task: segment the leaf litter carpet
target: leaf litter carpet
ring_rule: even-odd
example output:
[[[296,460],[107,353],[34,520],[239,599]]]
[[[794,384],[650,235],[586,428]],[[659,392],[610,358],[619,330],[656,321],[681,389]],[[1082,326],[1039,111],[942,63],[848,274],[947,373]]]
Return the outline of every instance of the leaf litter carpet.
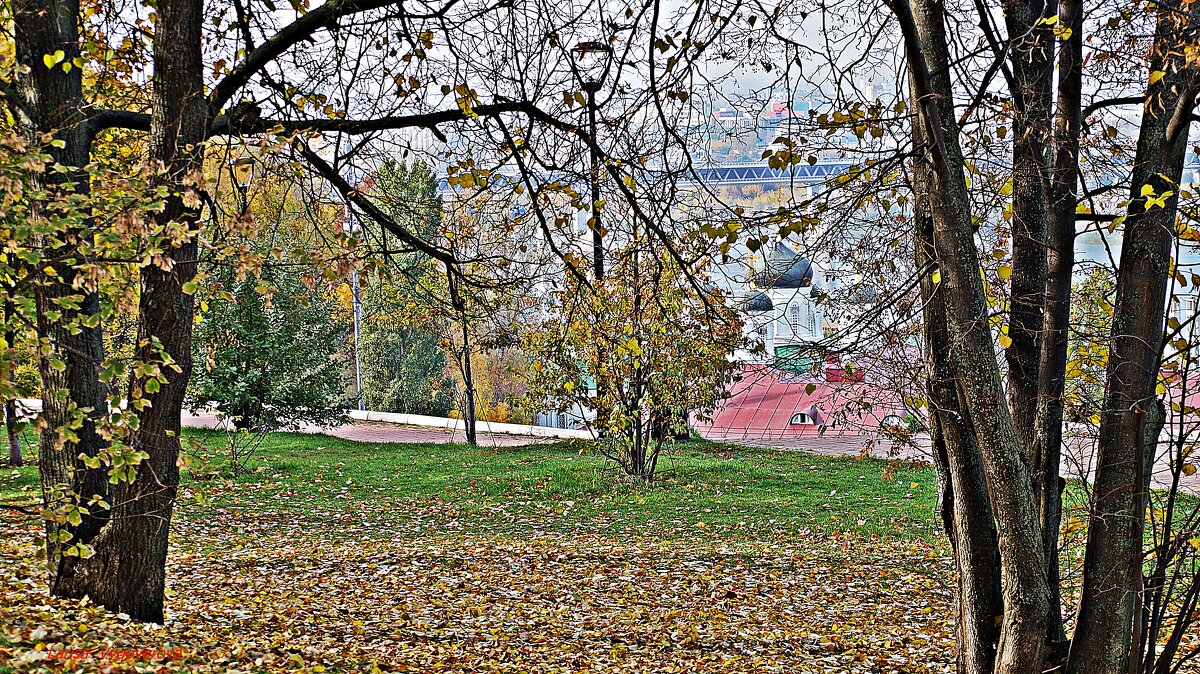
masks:
[[[0,671],[284,672],[380,671],[385,672],[944,672],[952,669],[951,568],[943,547],[846,535],[764,531],[749,539],[695,526],[666,537],[609,535],[581,526],[573,533],[505,528],[503,534],[456,519],[466,513],[411,514],[406,523],[381,522],[369,513],[273,513],[215,509],[176,523],[168,572],[168,621],[161,627],[136,624],[82,601],[63,601],[47,596],[33,521],[0,526]],[[413,509],[435,507],[427,500]]]

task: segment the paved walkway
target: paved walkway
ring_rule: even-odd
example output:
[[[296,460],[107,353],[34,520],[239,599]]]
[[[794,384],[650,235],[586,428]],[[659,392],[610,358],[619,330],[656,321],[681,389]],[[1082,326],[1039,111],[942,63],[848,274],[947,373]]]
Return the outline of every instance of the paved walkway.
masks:
[[[306,425],[297,430],[302,433],[323,434],[352,441],[376,443],[419,443],[438,444],[466,442],[465,431],[436,428],[411,426],[365,421],[354,421],[335,428],[327,429],[312,425]],[[550,438],[488,433],[479,433],[476,439],[481,446],[518,446],[550,442],[556,439]],[[220,428],[220,422],[214,414],[192,415],[184,412],[182,422],[186,426],[206,428]]]
[[[914,437],[914,444],[896,444],[879,436],[863,435],[835,435],[794,437],[767,437],[730,434],[720,440],[736,444],[767,447],[782,450],[805,451],[828,456],[853,456],[868,455],[875,458],[932,461],[928,435]],[[1069,479],[1093,478],[1095,439],[1083,437],[1070,437],[1065,440],[1060,474]],[[1152,474],[1153,483],[1160,488],[1169,487],[1172,479],[1171,460],[1172,448],[1165,440],[1160,446]],[[1190,476],[1181,475],[1179,483],[1192,492],[1200,492],[1200,471]]]
[[[730,433],[722,437],[709,436],[710,440],[790,451],[805,451],[820,455],[845,457],[868,456],[875,458],[930,461],[928,436],[917,436],[915,445],[897,444],[876,435],[821,435],[782,437],[766,437],[759,435]],[[353,421],[337,428],[325,429],[311,425],[302,427],[298,432],[328,435],[352,441],[378,443],[465,443],[464,431],[364,421]],[[1091,443],[1083,438],[1068,440],[1063,460],[1062,473],[1064,477],[1077,479],[1092,472]],[[551,438],[489,433],[480,433],[477,439],[481,446],[505,447],[548,443],[556,440]],[[1156,462],[1153,478],[1158,487],[1168,486],[1171,478],[1168,458],[1164,450]],[[216,428],[220,424],[214,414],[189,415],[185,412],[182,419],[185,426]],[[1200,492],[1200,473],[1181,478],[1181,482],[1189,491]]]

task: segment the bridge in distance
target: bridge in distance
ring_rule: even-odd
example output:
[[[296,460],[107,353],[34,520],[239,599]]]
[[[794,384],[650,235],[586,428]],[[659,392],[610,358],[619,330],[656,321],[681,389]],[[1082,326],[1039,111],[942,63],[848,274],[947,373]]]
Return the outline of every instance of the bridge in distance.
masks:
[[[711,186],[730,185],[748,185],[755,184],[767,187],[805,185],[819,185],[850,168],[854,163],[844,160],[826,160],[811,164],[802,161],[799,165],[776,169],[772,168],[764,162],[737,162],[718,164],[696,164],[687,175],[681,176],[681,182],[688,184],[702,184]],[[444,193],[453,192],[446,178],[438,178],[439,191]],[[516,178],[516,173],[502,169],[499,174],[512,178]]]

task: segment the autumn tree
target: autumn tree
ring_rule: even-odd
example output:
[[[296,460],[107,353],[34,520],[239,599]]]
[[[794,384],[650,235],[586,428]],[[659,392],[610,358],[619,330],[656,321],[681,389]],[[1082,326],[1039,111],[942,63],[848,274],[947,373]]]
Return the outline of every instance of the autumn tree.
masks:
[[[570,276],[556,296],[550,316],[527,333],[525,346],[535,357],[527,375],[531,396],[543,406],[581,415],[600,438],[601,451],[633,479],[653,481],[661,454],[672,436],[685,432],[691,416],[709,414],[722,399],[738,368],[729,356],[742,345],[741,320],[719,290],[697,294],[671,260],[642,242],[612,249],[612,263],[603,282],[590,288]]]
[[[948,356],[960,388],[955,409],[971,419],[996,519],[1003,583],[1004,618],[995,647],[995,671],[1037,671],[1045,661],[1044,644],[1062,637],[1057,571],[1057,532],[1061,515],[1060,468],[1063,374],[1077,183],[1079,133],[1078,44],[1070,40],[1083,30],[1079,7],[1064,6],[1066,44],[1061,51],[1060,115],[1053,165],[1046,150],[1035,150],[1032,179],[1017,173],[1018,148],[1014,147],[1013,209],[1021,197],[1055,206],[1047,215],[1029,214],[1036,227],[1014,228],[1012,275],[1046,285],[1039,269],[1047,263],[1040,245],[1022,255],[1015,244],[1022,235],[1044,244],[1056,273],[1045,291],[1043,358],[1045,387],[1031,387],[1043,405],[1043,421],[1023,438],[1017,428],[1030,429],[1030,416],[1004,405],[988,331],[979,325],[986,294],[978,273],[978,255],[955,114],[943,9],[939,5],[892,5],[902,28],[916,109],[914,145],[926,152],[915,193],[928,201],[931,236],[926,238],[943,281],[935,294],[941,295],[948,340],[938,358]],[[1150,79],[1130,185],[1100,433],[1093,512],[1089,528],[1078,626],[1070,642],[1067,671],[1126,672],[1141,656],[1131,654],[1135,598],[1141,590],[1139,566],[1147,485],[1146,468],[1157,446],[1157,424],[1151,419],[1163,330],[1162,319],[1146,321],[1144,315],[1162,317],[1170,259],[1169,247],[1188,131],[1176,120],[1195,104],[1190,65],[1168,55],[1180,46],[1185,15],[1159,8],[1156,40],[1150,47]],[[990,671],[990,642],[964,643],[979,669]],[[1017,115],[1049,129],[1048,116],[1027,100]],[[1013,17],[1014,24],[1036,32],[1053,23],[1049,17]],[[1009,338],[1010,393],[1021,374],[1012,364],[1025,356]],[[972,450],[970,444],[945,445],[951,462]],[[968,529],[958,545],[978,541]]]
[[[430,274],[436,273],[432,259],[421,253],[389,253],[375,275],[360,275],[363,315],[360,331],[359,357],[363,375],[362,397],[367,409],[415,414],[448,415],[453,405],[453,389],[445,373],[447,363],[438,326],[428,310],[429,299],[424,292]],[[387,158],[369,178],[369,195],[391,218],[430,240],[434,240],[441,226],[442,208],[436,181],[428,164],[418,161],[404,164]],[[359,223],[369,229],[368,236],[378,238],[386,251],[386,229],[373,221]]]
[[[549,251],[541,246],[528,244],[536,234],[530,221],[515,216],[520,209],[509,185],[503,184],[443,201],[428,165],[417,161],[407,165],[386,160],[369,181],[371,199],[391,216],[452,253],[455,262],[440,262],[420,253],[395,254],[384,251],[373,275],[366,279],[367,336],[365,354],[379,353],[375,345],[390,343],[406,349],[400,354],[384,355],[388,363],[365,362],[366,382],[375,378],[381,391],[397,392],[409,388],[422,394],[407,405],[444,405],[438,412],[462,417],[468,444],[476,443],[476,418],[489,407],[477,400],[475,378],[477,365],[492,365],[486,355],[494,349],[515,346],[518,322],[529,319],[529,309],[534,306],[532,287],[541,280]],[[376,370],[407,363],[420,368],[403,373],[407,380],[378,381]],[[367,231],[386,241],[386,231],[368,219]],[[364,397],[379,395],[364,385]]]
[[[439,326],[440,344],[452,363],[459,394],[454,413],[462,417],[468,444],[476,445],[478,420],[487,417],[491,402],[480,391],[480,380],[496,382],[495,354],[518,346],[524,329],[537,322],[544,305],[540,296],[552,277],[551,252],[547,247],[529,244],[533,223],[521,216],[524,206],[507,191],[500,190],[445,204],[440,233],[448,248],[455,251],[456,257],[473,261],[444,266],[425,285],[426,307]],[[462,282],[464,278],[475,279],[473,283]]]
[[[428,240],[391,217],[357,188],[354,173],[415,145],[418,133],[440,144],[456,188],[470,190],[492,185],[501,166],[519,176],[504,183],[528,201],[525,221],[535,226],[547,248],[567,259],[568,220],[553,202],[601,208],[578,190],[592,156],[604,201],[628,203],[643,227],[683,269],[689,266],[669,234],[673,205],[656,206],[648,193],[634,193],[629,169],[687,145],[686,121],[702,114],[689,90],[702,85],[697,60],[734,17],[702,22],[700,8],[667,11],[652,2],[578,8],[548,3],[435,2],[412,6],[390,0],[354,0],[280,7],[271,2],[172,0],[123,7],[28,0],[6,8],[14,61],[4,70],[0,93],[28,146],[26,172],[30,208],[58,224],[28,238],[38,282],[28,284],[34,307],[43,403],[40,467],[47,493],[63,493],[74,509],[60,529],[84,555],[66,558],[50,545],[51,592],[64,597],[85,597],[140,620],[162,621],[168,535],[178,487],[180,414],[192,369],[192,337],[201,250],[221,245],[206,237],[206,224],[220,198],[203,169],[206,156],[220,146],[241,146],[276,155],[305,172],[313,196],[346,202],[358,215],[380,222],[388,238],[369,243],[346,232],[327,232],[329,240],[358,251],[346,264],[368,264],[373,256],[418,251],[472,284],[464,264],[441,240]],[[132,279],[136,292],[125,295],[136,338],[130,356],[117,361],[104,352],[105,310],[95,278],[120,270]],[[571,49],[585,41],[606,43],[611,56],[602,82],[588,81],[590,118],[584,111],[584,78]],[[99,209],[91,194],[112,184],[137,197],[138,217],[109,217],[128,208]],[[665,165],[659,172],[668,183],[683,167]],[[126,381],[121,396],[108,396],[113,379]]]
[[[210,275],[227,294],[204,314],[194,333],[194,356],[196,364],[186,401],[192,411],[214,410],[225,426],[231,471],[238,474],[267,433],[298,429],[307,424],[327,428],[346,422],[343,368],[336,355],[347,337],[346,316],[339,316],[329,289],[308,287],[302,276],[286,259],[264,269],[257,277],[239,279],[227,266]]]
[[[1150,477],[1162,424],[1158,396],[1168,281],[1175,277],[1170,244],[1181,214],[1182,170],[1196,98],[1195,21],[1192,5],[1141,4],[1112,11],[1075,2],[954,5],[927,0],[893,0],[837,38],[865,55],[849,66],[830,54],[814,55],[838,76],[829,105],[814,114],[771,156],[779,165],[796,165],[821,150],[853,158],[852,166],[821,194],[791,209],[787,216],[816,215],[818,224],[797,223],[835,247],[836,228],[823,225],[846,213],[868,213],[883,227],[900,221],[910,233],[911,269],[922,300],[915,306],[923,333],[927,404],[934,455],[942,480],[943,513],[958,571],[958,670],[965,672],[1035,672],[1058,666],[1069,672],[1169,671],[1190,654],[1146,637],[1147,605],[1153,595],[1143,576]],[[1071,355],[1068,351],[1076,231],[1100,221],[1122,238],[1110,333],[1104,340],[1105,372],[1078,616],[1068,635],[1060,583],[1063,470],[1063,398]],[[770,17],[778,54],[810,54],[797,15]],[[848,81],[891,75],[895,85],[891,96],[867,95]],[[1124,125],[1107,115],[1120,106],[1141,106],[1138,122]],[[965,47],[961,26],[977,26]],[[845,247],[860,250],[867,239],[860,236]],[[1145,56],[1132,70],[1129,55]],[[818,72],[798,77],[822,82]]]

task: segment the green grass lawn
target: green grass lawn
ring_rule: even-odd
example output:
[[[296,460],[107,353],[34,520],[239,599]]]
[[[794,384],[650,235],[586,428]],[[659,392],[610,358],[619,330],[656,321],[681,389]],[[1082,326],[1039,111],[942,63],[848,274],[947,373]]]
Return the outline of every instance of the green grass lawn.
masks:
[[[589,443],[567,442],[498,449],[453,445],[357,443],[320,435],[270,435],[240,475],[231,477],[222,433],[187,430],[185,461],[167,565],[167,625],[152,633],[89,604],[48,598],[38,552],[41,529],[35,517],[0,519],[0,627],[0,671],[65,671],[37,659],[37,649],[94,649],[98,646],[183,649],[165,672],[426,672],[764,672],[943,673],[952,670],[953,561],[935,512],[935,475],[929,467],[701,442],[672,446],[653,484],[630,482]],[[0,500],[35,505],[39,492],[36,466],[0,470]],[[1065,525],[1065,592],[1074,597],[1082,544],[1082,528]],[[1066,497],[1069,517],[1084,522],[1079,484]],[[94,657],[73,672],[104,664]],[[6,669],[5,657],[25,664]]]
[[[936,538],[935,479],[932,469],[890,465],[882,460],[841,458],[693,441],[673,447],[662,462],[657,482],[649,485],[631,482],[610,462],[583,443],[558,443],[509,448],[474,448],[464,445],[358,443],[321,435],[277,434],[268,437],[240,476],[230,479],[221,433],[190,429],[186,433],[188,468],[182,473],[181,519],[203,518],[210,509],[255,511],[259,515],[324,516],[370,509],[382,535],[392,535],[387,525],[422,525],[413,521],[415,506],[437,505],[427,526],[449,525],[459,530],[494,532],[602,530],[610,534],[666,537],[706,529],[734,538],[753,539],[801,532],[848,533],[905,539]],[[0,471],[0,498],[34,501],[38,487],[36,466]]]
[[[364,444],[323,436],[279,434],[269,437],[249,463],[248,471],[231,481],[195,479],[198,474],[228,472],[221,450],[223,435],[189,432],[193,470],[184,473],[187,490],[217,508],[252,508],[260,512],[307,516],[360,511],[367,503],[381,524],[413,523],[413,512],[435,506],[431,512],[451,513],[456,529],[496,532],[602,530],[612,535],[644,535],[664,537],[707,529],[727,536],[752,539],[803,531],[844,532],[909,539],[935,536],[935,475],[928,469],[889,466],[885,461],[841,458],[696,442],[675,446],[662,464],[658,480],[650,485],[631,483],[610,463],[583,443],[561,443],[510,448],[474,448],[464,445]],[[201,515],[206,508],[183,507],[183,516]],[[433,517],[428,526],[446,523]],[[386,525],[379,532],[390,536]]]
[[[883,460],[840,458],[694,441],[672,447],[661,463],[658,480],[650,485],[629,482],[614,465],[584,443],[558,443],[509,448],[474,448],[464,445],[358,443],[321,435],[277,434],[268,437],[240,476],[230,479],[221,433],[190,429],[186,433],[188,468],[182,472],[181,518],[203,517],[210,508],[303,516],[361,512],[366,506],[381,524],[412,524],[416,504],[436,504],[436,513],[456,515],[455,528],[491,532],[603,530],[613,535],[665,536],[708,529],[728,536],[751,539],[805,531],[914,539],[937,539],[934,472],[928,468],[891,465]],[[34,500],[37,490],[36,466],[0,471],[0,498]]]

